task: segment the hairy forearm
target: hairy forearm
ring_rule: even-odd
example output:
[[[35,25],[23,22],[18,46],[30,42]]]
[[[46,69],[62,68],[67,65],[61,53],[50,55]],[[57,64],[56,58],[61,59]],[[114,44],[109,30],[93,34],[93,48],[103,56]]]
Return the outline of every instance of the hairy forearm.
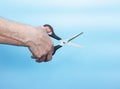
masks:
[[[8,44],[17,45],[21,45],[25,46],[25,44],[27,41],[28,40],[26,36],[27,36],[26,33],[30,32],[28,33],[32,34],[31,29],[32,29],[34,28],[28,25],[23,24],[11,21],[1,18],[0,19],[0,43],[3,44]]]

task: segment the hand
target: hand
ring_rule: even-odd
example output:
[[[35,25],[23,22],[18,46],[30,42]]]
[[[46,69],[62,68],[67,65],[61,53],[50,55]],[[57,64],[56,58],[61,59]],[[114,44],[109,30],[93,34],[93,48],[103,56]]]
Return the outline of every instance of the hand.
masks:
[[[54,48],[53,43],[50,39],[47,33],[48,28],[44,27],[40,27],[36,28],[36,30],[33,30],[32,34],[29,36],[30,38],[28,42],[27,43],[27,47],[28,45],[29,49],[32,53],[32,58],[36,59],[37,62],[46,62],[51,60],[52,58],[52,56]]]
[[[0,44],[7,44],[19,46],[27,46],[32,53],[32,57],[35,58],[37,62],[44,62],[42,61],[46,62],[51,60],[52,59],[53,49],[54,51],[53,43],[50,39],[47,33],[47,29],[48,30],[50,29],[45,27],[40,27],[36,28],[29,25],[24,24],[7,20],[3,18],[0,18]]]

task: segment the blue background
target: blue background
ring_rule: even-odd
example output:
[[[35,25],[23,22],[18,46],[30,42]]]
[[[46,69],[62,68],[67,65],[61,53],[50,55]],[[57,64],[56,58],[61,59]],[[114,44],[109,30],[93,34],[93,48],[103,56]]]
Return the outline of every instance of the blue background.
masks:
[[[42,25],[48,23],[53,26],[56,33],[63,38],[66,38],[83,31],[84,35],[72,41],[79,44],[86,46],[80,49],[75,47],[70,46],[66,46],[57,51],[57,53],[53,56],[53,60],[47,63],[37,63],[30,58],[31,54],[27,48],[0,44],[0,89],[120,89],[120,0],[18,0],[2,0],[0,3],[0,16],[15,21],[31,25],[36,26]],[[59,43],[52,39],[57,45]]]

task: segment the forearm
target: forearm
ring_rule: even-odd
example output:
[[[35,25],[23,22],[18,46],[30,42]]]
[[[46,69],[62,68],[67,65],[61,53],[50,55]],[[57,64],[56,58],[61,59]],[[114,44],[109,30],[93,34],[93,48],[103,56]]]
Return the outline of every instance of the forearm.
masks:
[[[19,45],[23,45],[23,43],[19,41],[6,37],[0,36],[0,44],[4,44],[17,45],[18,46]]]
[[[8,44],[17,45],[21,45],[25,46],[25,44],[27,41],[28,36],[27,38],[26,35],[27,37],[26,33],[30,32],[28,33],[32,34],[31,29],[33,29],[33,27],[29,26],[24,24],[18,23],[11,21],[1,18],[0,19],[0,43],[3,44]]]

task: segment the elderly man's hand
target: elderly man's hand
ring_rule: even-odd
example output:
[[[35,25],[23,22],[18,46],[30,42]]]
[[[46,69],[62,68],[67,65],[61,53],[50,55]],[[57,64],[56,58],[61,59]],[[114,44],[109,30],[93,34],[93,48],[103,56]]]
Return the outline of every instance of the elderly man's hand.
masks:
[[[36,28],[36,30],[31,30],[34,31],[31,33],[33,34],[28,37],[30,37],[27,43],[27,45],[32,53],[32,58],[36,59],[37,62],[46,62],[51,60],[52,58],[52,56],[54,48],[53,43],[48,35],[46,31],[49,29],[45,27],[38,27],[40,28]]]

